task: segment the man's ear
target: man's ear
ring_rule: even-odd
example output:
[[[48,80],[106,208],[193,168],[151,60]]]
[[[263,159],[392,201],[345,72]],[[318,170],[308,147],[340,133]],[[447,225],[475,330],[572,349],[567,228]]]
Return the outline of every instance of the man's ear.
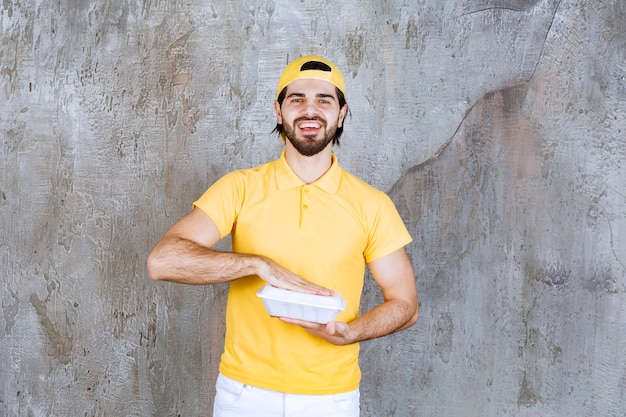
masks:
[[[274,103],[274,107],[275,113],[277,117],[277,123],[279,124],[283,124],[282,119],[282,115],[280,107],[280,105],[277,100]]]
[[[338,123],[338,127],[342,127],[347,113],[348,111],[348,105],[346,104],[345,103],[343,107],[340,111],[339,119]]]

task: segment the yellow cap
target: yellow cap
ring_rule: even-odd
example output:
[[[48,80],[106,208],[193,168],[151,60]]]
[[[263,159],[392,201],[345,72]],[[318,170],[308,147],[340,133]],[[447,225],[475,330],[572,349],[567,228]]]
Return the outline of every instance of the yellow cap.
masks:
[[[276,98],[280,95],[280,92],[290,83],[298,79],[320,79],[325,80],[336,86],[345,96],[345,91],[343,75],[340,71],[333,63],[322,57],[313,55],[309,55],[297,59],[291,62],[286,66],[281,75],[278,84],[278,88]]]

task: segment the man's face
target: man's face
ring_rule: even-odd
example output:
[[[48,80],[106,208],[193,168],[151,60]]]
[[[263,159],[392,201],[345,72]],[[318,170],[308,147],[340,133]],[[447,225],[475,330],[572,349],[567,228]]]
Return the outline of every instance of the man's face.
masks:
[[[275,103],[275,109],[278,119],[278,123],[283,125],[283,132],[288,140],[298,152],[304,156],[312,156],[322,151],[332,142],[338,127],[342,126],[347,106],[340,110],[335,86],[325,80],[311,79],[300,79],[292,82],[287,87],[285,98],[281,106]]]

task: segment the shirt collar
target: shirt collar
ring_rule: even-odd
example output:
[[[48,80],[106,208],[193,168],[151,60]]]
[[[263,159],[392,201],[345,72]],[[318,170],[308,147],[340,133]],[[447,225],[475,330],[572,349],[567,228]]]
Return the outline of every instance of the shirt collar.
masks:
[[[305,184],[295,173],[286,161],[285,152],[284,150],[279,159],[276,161],[275,168],[276,183],[279,190],[285,190],[302,186]],[[338,160],[335,154],[333,152],[331,167],[317,180],[310,185],[321,189],[331,194],[335,194],[338,190],[341,174],[341,168],[339,167]]]

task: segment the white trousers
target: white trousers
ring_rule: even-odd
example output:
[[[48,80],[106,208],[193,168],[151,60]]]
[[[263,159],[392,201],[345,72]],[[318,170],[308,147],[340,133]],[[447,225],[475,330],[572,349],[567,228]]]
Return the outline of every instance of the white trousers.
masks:
[[[359,417],[359,389],[347,393],[328,395],[306,395],[285,393],[263,389],[240,383],[219,374],[216,384],[216,394],[214,405],[213,417]]]

